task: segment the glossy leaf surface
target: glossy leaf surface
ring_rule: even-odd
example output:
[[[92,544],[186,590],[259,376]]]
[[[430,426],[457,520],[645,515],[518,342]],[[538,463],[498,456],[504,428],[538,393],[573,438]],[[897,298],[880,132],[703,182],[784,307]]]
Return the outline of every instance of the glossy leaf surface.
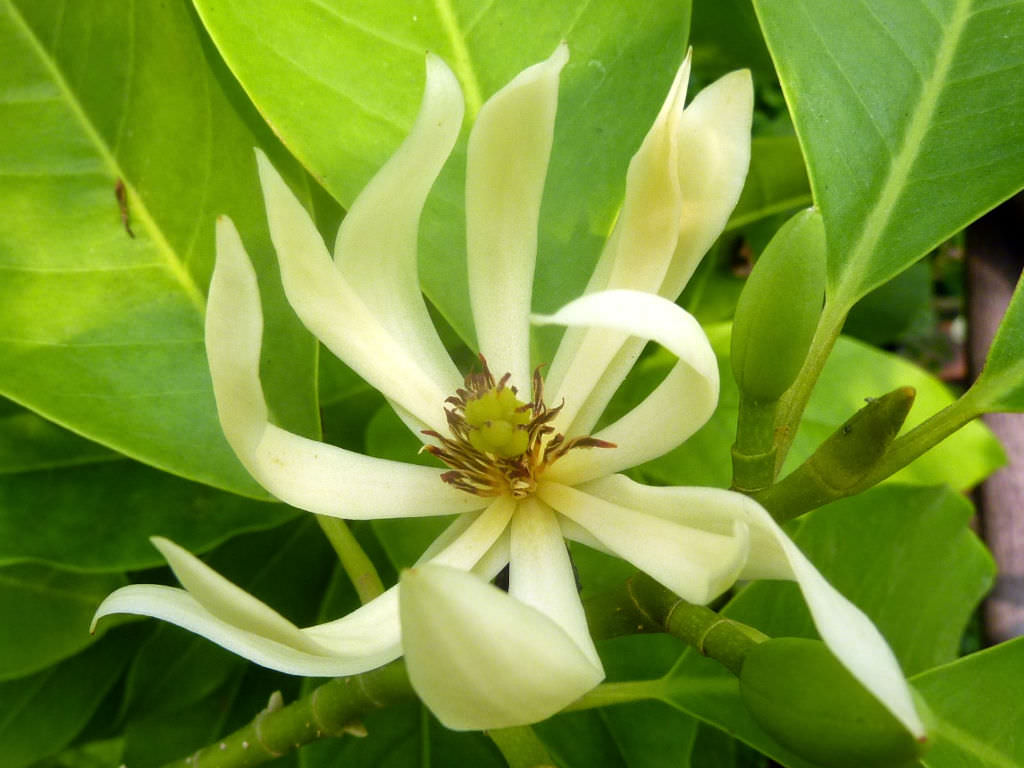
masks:
[[[1024,3],[1017,0],[936,0],[892,3],[885,0],[758,0],[754,3],[803,147],[816,203],[823,211],[830,248],[830,294],[843,307],[901,271],[933,247],[1024,186],[1024,123],[1017,119],[1024,106]]]

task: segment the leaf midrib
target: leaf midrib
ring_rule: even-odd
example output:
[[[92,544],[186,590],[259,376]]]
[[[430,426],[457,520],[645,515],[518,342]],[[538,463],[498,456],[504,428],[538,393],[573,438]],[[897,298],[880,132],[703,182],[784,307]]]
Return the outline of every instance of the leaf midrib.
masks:
[[[168,269],[181,285],[185,295],[201,316],[205,313],[205,297],[184,265],[176,258],[174,250],[146,206],[129,178],[105,142],[72,90],[54,58],[43,45],[12,0],[3,1],[14,24],[31,47],[63,97],[64,102],[78,122],[82,131],[112,175],[123,182],[132,206],[132,215],[140,220],[152,239],[158,253],[163,257]]]
[[[876,202],[866,218],[860,234],[844,262],[844,269],[831,297],[842,305],[851,304],[858,298],[858,278],[862,277],[891,218],[924,143],[970,14],[972,0],[957,0],[950,21],[943,28],[944,37],[937,53],[931,75],[922,85],[920,97],[913,111],[897,153],[893,156]]]

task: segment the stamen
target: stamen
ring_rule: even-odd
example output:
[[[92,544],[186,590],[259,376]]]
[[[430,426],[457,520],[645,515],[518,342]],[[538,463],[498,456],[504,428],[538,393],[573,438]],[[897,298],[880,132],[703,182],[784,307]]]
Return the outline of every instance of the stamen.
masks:
[[[442,460],[452,469],[442,474],[442,480],[462,490],[482,496],[497,496],[508,493],[517,498],[528,496],[535,490],[538,478],[545,468],[574,448],[615,447],[612,443],[588,436],[567,439],[550,425],[564,404],[549,409],[543,402],[543,382],[539,365],[532,375],[532,398],[527,404],[517,399],[517,388],[507,386],[511,373],[506,373],[496,382],[481,354],[482,372],[466,375],[465,389],[458,388],[455,395],[446,399],[446,420],[452,436],[448,437],[430,429],[423,433],[437,440],[440,445],[426,445],[423,449]]]

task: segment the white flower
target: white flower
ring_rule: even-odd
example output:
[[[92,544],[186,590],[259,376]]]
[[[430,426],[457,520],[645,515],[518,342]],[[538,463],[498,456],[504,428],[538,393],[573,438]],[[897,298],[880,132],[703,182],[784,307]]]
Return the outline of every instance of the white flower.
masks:
[[[724,225],[739,194],[749,161],[752,90],[747,72],[731,73],[705,89],[683,110],[690,61],[685,61],[650,132],[629,166],[624,205],[585,295],[539,323],[569,325],[544,383],[550,409],[530,371],[529,328],[538,216],[553,134],[559,74],[569,55],[563,44],[549,59],[522,72],[483,106],[469,139],[466,192],[468,275],[479,351],[500,382],[482,372],[463,382],[427,316],[416,273],[417,230],[425,198],[461,131],[464,104],[456,78],[438,57],[428,56],[425,98],[411,134],[355,201],[340,228],[333,260],[308,215],[264,156],[257,158],[270,226],[288,299],[308,329],[389,400],[403,420],[452,466],[448,471],[371,458],[289,433],[271,423],[258,374],[263,322],[255,274],[232,222],[222,217],[217,226],[217,261],[209,292],[205,340],[223,430],[242,463],[265,488],[284,502],[313,513],[355,519],[456,514],[454,521],[394,588],[346,617],[302,630],[166,539],[154,539],[185,589],[151,585],[124,586],[106,599],[96,614],[139,613],[174,622],[266,667],[308,676],[347,675],[374,668],[405,653],[412,686],[443,722],[455,729],[496,728],[541,720],[560,710],[599,682],[604,673],[586,624],[564,538],[623,557],[690,602],[707,603],[740,579],[779,578],[798,581],[822,637],[848,668],[914,733],[924,733],[895,658],[871,621],[829,585],[760,506],[743,495],[713,488],[646,488],[617,473],[673,449],[706,422],[718,400],[718,374],[711,347],[697,322],[673,302]],[[679,357],[665,381],[627,415],[588,438],[610,398],[650,338]],[[508,593],[488,583],[509,564]]]

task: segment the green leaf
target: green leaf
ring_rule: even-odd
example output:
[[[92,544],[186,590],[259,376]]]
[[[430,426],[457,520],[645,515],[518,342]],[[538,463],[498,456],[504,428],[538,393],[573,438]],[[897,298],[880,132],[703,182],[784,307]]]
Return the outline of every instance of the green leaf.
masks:
[[[904,428],[904,433],[954,401],[946,385],[922,369],[901,358],[848,338],[840,337],[814,391],[784,469],[784,474],[806,459],[817,446],[862,406],[866,397],[876,397],[903,385],[913,386],[918,394]],[[728,456],[735,434],[738,398],[729,363],[729,328],[721,324],[707,329],[719,362],[722,389],[718,408],[707,425],[676,450],[639,468],[640,474],[662,484],[686,484],[728,487],[730,481]],[[1001,446],[981,422],[972,422],[892,477],[889,481],[925,485],[947,483],[959,489],[974,486],[1004,462]],[[672,362],[662,357],[655,357],[640,364],[641,379],[631,386],[639,388],[662,374]],[[635,393],[625,390],[621,397],[635,399]]]
[[[1024,765],[1024,742],[1019,737],[1019,727],[1024,717],[1024,698],[1020,694],[1020,687],[1012,682],[1024,679],[1024,638],[1019,638],[917,676],[911,680],[926,700],[933,716],[929,726],[934,742],[922,761],[929,768],[957,768],[961,766],[985,766],[989,768],[1019,768]]]
[[[988,411],[1024,411],[1024,287],[1024,278],[1018,283],[1004,317],[992,342],[984,368],[970,391],[980,399],[982,409]]]
[[[45,668],[78,652],[93,642],[88,629],[96,607],[107,594],[125,583],[123,576],[116,574],[84,575],[55,570],[39,565],[23,564],[0,568],[0,649],[0,680],[24,676]]]
[[[79,733],[119,677],[129,657],[132,635],[123,631],[110,633],[87,650],[39,673],[26,677],[0,683],[0,699],[3,703],[3,712],[0,716],[0,743],[4,744],[0,757],[0,768],[21,768],[62,749]]]
[[[463,83],[470,123],[485,99],[525,67],[548,57],[562,39],[569,43],[572,59],[563,72],[555,140],[542,214],[535,309],[549,312],[581,292],[621,200],[627,163],[653,120],[684,52],[690,3],[647,1],[625,5],[614,0],[576,0],[566,3],[519,0],[483,6],[467,1],[410,7],[383,3],[352,4],[337,0],[280,3],[264,0],[243,5],[222,0],[195,0],[195,5],[222,55],[257,107],[304,165],[346,208],[404,138],[418,110],[424,77],[424,51],[431,50],[446,60]],[[465,141],[461,141],[429,199],[421,227],[421,274],[426,294],[464,339],[473,339],[464,262],[464,187]]]
[[[285,505],[258,502],[174,477],[129,460],[121,460],[90,465],[8,475],[0,485],[0,566],[26,560],[45,562],[71,569],[97,572],[141,569],[163,564],[163,560],[147,539],[153,535],[163,535],[196,552],[204,552],[237,533],[274,528],[299,513]]]
[[[973,511],[969,503],[949,489],[883,486],[856,497],[842,500],[810,514],[797,529],[794,539],[834,586],[866,612],[883,632],[908,675],[953,660],[957,655],[960,637],[972,611],[991,584],[995,570],[990,557],[967,525]],[[739,699],[736,680],[719,665],[688,651],[668,677],[669,701],[681,709],[729,731],[787,765],[805,765],[774,746],[749,719]],[[815,636],[810,617],[795,584],[762,581],[745,588],[725,609],[725,615],[755,626],[772,636]],[[985,688],[970,684],[980,694]]]
[[[889,2],[885,0],[755,0],[754,4],[777,69],[806,156],[815,202],[823,210],[830,248],[830,298],[842,308],[901,271],[938,244],[1024,185],[1024,123],[1017,118],[1024,107],[1024,3],[1019,0],[941,0],[925,3]]]
[[[65,430],[8,400],[0,398],[0,474],[5,474],[80,465],[117,459],[117,454]]]
[[[249,495],[266,498],[230,452],[216,418],[202,340],[204,296],[213,260],[213,222],[223,212],[235,218],[261,271],[268,330],[265,355],[276,364],[265,379],[278,418],[294,428],[315,434],[314,345],[287,307],[278,284],[255,175],[252,147],[258,143],[271,149],[282,166],[287,160],[229,78],[212,66],[200,31],[183,3],[143,3],[126,6],[118,0],[88,0],[71,4],[50,0],[3,0],[0,4],[0,43],[10,63],[0,74],[0,272],[0,392],[65,427],[127,455],[176,474]]]

